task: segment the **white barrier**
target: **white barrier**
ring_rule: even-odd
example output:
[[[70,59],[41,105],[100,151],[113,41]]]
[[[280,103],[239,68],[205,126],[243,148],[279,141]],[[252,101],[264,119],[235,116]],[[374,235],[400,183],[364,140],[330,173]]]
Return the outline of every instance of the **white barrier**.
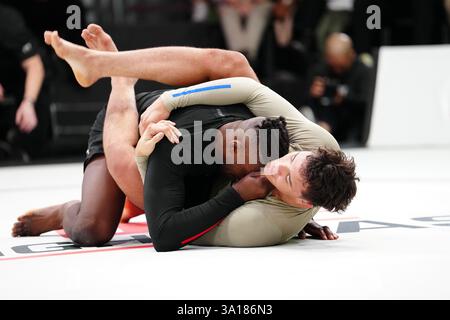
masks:
[[[450,146],[450,45],[445,45],[431,46],[381,47],[379,53],[377,76],[369,138],[367,143],[368,147],[389,146]]]

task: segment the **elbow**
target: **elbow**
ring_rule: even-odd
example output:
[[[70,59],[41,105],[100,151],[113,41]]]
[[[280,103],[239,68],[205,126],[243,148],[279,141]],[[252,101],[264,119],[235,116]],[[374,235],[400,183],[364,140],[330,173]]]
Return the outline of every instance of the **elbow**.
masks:
[[[150,226],[149,230],[152,241],[154,248],[157,252],[164,252],[175,251],[182,247],[182,246],[178,241],[176,236],[177,232],[168,226],[163,224],[161,226],[161,221],[156,220],[150,222]]]
[[[152,238],[151,236],[154,249],[158,252],[167,252],[179,250],[180,246],[174,245],[175,244],[165,237],[159,235],[155,236],[153,234]]]
[[[155,251],[160,252],[169,252],[177,250],[179,248],[173,248],[162,245],[160,245],[155,243],[153,244]]]

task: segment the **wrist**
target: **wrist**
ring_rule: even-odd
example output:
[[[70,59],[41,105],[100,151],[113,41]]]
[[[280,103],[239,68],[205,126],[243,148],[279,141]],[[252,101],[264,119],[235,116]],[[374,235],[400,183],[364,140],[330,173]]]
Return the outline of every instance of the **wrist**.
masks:
[[[141,159],[148,158],[149,156],[149,155],[145,153],[145,152],[141,150],[135,149],[135,158]]]
[[[22,103],[25,103],[34,107],[35,106],[35,102],[37,100],[32,98],[26,97],[25,97],[22,99]]]

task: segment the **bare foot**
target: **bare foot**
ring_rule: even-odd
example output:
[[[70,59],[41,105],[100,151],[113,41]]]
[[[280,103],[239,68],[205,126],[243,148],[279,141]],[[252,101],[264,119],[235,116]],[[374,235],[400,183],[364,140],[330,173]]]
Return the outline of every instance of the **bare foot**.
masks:
[[[40,209],[32,210],[18,217],[18,221],[14,225],[12,229],[12,237],[27,236],[37,236],[48,231],[57,230],[62,228],[62,209],[64,205],[58,205]]]
[[[85,42],[88,48],[96,50],[102,51],[119,52],[115,44],[110,35],[105,32],[102,27],[96,24],[90,24],[87,28],[83,30],[81,35]]]
[[[81,46],[72,43],[60,38],[57,31],[49,32],[51,31],[45,31],[44,36],[46,44],[51,45],[58,56],[59,57],[67,62],[71,67],[76,79],[81,86],[88,87],[95,83],[100,78],[96,73],[96,69],[94,65],[92,65],[92,57],[95,53],[90,50]]]
[[[109,34],[104,31],[102,27],[96,24],[90,24],[87,28],[83,30],[81,35],[84,40],[88,48],[101,51],[118,52],[118,50],[113,40]],[[127,85],[135,85],[138,80],[133,78],[117,77],[112,78],[113,83],[119,84],[119,83]]]

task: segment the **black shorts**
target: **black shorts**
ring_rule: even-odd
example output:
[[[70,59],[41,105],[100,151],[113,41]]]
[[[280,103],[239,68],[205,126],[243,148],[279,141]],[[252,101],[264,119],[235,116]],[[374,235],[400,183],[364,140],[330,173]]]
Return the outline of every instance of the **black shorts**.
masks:
[[[106,104],[98,113],[95,121],[90,130],[89,134],[88,145],[86,153],[86,157],[84,163],[84,170],[93,159],[99,156],[104,155],[103,142],[103,129],[105,120],[106,112]],[[140,93],[136,95],[136,105],[139,115],[141,115],[165,90],[158,90],[156,91]]]

